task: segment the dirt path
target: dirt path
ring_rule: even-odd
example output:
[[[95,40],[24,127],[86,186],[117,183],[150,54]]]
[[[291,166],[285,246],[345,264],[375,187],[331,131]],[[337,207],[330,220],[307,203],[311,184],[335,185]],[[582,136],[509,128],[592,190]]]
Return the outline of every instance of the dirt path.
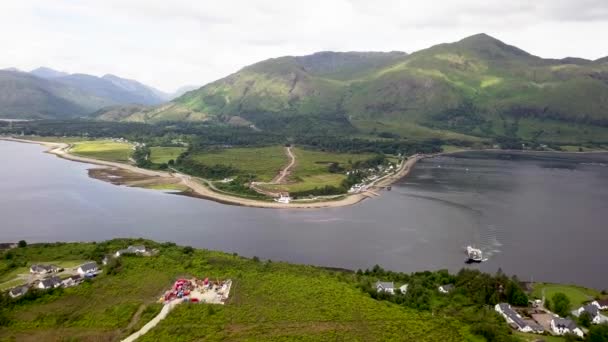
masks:
[[[183,302],[180,300],[174,300],[163,307],[160,313],[138,331],[127,337],[121,342],[132,342],[136,340],[145,334],[150,330],[160,323],[160,321],[167,317],[171,310],[172,310],[179,304]]]
[[[126,332],[133,328],[139,321],[143,312],[146,308],[147,306],[146,304],[142,304],[138,309],[127,326],[121,331]]]
[[[295,155],[294,155],[292,150],[292,146],[288,146],[290,147],[286,147],[286,153],[290,160],[289,164],[281,170],[277,176],[271,181],[271,184],[281,184],[285,183],[285,178],[289,175],[290,175],[292,169],[295,165],[296,164],[296,160]]]
[[[282,203],[249,199],[234,196],[212,190],[213,186],[209,181],[183,174],[160,171],[155,171],[139,168],[132,165],[115,162],[105,161],[89,158],[76,156],[69,153],[70,144],[60,143],[44,142],[20,139],[0,137],[0,139],[9,141],[38,144],[45,146],[49,148],[48,153],[54,154],[62,158],[69,160],[91,164],[119,168],[148,176],[153,176],[166,179],[171,182],[175,182],[175,178],[179,178],[179,182],[192,190],[197,196],[221,203],[235,205],[261,208],[284,209],[313,209],[339,207],[356,204],[371,196],[365,192],[354,194],[350,194],[336,200],[321,201],[315,202],[300,202]],[[369,190],[380,189],[405,176],[409,173],[416,162],[425,157],[422,155],[416,155],[403,162],[399,170],[394,174],[377,179]],[[290,164],[292,168],[295,161],[295,156]],[[290,169],[289,164],[286,169]]]

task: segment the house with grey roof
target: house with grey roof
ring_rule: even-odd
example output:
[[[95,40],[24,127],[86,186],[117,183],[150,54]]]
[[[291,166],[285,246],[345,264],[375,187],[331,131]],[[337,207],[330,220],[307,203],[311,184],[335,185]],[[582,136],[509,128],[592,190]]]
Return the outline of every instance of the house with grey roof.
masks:
[[[46,290],[54,288],[61,286],[61,280],[59,277],[55,276],[51,276],[51,277],[43,279],[39,281],[37,286],[39,289]]]
[[[582,306],[574,312],[576,314],[577,318],[585,312],[590,315],[589,316],[593,324],[599,324],[601,321],[601,317],[599,313],[599,307],[595,305],[593,303]]]
[[[519,331],[524,332],[535,332],[539,331],[532,328],[518,313],[513,310],[509,304],[505,303],[500,303],[495,305],[495,309],[500,315],[504,317],[508,324],[512,326]]]
[[[570,333],[574,334],[582,338],[584,335],[583,331],[577,326],[575,322],[569,319],[558,317],[552,319],[551,324],[551,329],[554,334],[559,335],[564,335]]]
[[[392,282],[385,282],[377,281],[375,285],[377,292],[388,292],[386,293],[394,294],[394,283]]]
[[[45,274],[54,273],[58,272],[62,270],[60,267],[53,265],[37,264],[35,264],[30,267],[30,273],[35,274]]]
[[[99,269],[97,263],[93,261],[94,262],[88,262],[79,266],[77,270],[78,273],[82,275],[96,273]]]
[[[21,285],[23,286],[18,286],[13,288],[8,292],[10,297],[12,298],[16,298],[21,296],[27,293],[29,289],[29,286],[27,285]]]
[[[64,287],[68,287],[75,286],[81,283],[85,279],[79,274],[68,277],[62,280],[61,285]]]

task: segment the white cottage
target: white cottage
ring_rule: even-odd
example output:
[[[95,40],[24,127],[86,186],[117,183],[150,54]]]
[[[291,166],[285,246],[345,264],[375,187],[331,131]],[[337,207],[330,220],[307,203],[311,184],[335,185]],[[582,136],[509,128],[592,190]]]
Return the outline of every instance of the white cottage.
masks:
[[[585,312],[589,314],[592,323],[595,324],[599,324],[601,321],[601,317],[599,313],[599,307],[592,303],[583,306],[576,310],[576,316],[579,316]]]
[[[392,282],[385,282],[377,281],[375,285],[377,292],[388,292],[386,293],[394,294],[394,283]]]
[[[92,274],[97,272],[99,268],[96,262],[90,262],[83,264],[78,267],[77,272],[82,275],[88,274]]]
[[[523,318],[513,310],[509,304],[505,303],[500,303],[495,305],[495,309],[500,315],[504,317],[508,324],[512,325],[517,328],[518,331],[529,333],[532,332],[538,332],[538,329],[533,328],[532,326],[523,320]]]
[[[564,335],[570,333],[574,334],[582,338],[584,335],[583,331],[572,321],[573,320],[557,317],[551,321],[551,329],[554,334],[559,335]]]

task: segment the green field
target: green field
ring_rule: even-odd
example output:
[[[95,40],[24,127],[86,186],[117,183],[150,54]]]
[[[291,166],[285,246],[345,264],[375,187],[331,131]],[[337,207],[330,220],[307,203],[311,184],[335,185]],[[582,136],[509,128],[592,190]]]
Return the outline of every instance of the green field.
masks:
[[[191,158],[197,162],[209,166],[220,165],[231,166],[239,170],[239,175],[255,175],[257,180],[262,181],[270,181],[277,175],[281,168],[287,164],[288,159],[283,146],[272,146],[268,147],[248,148],[230,148],[214,151],[202,151],[194,153]]]
[[[141,186],[142,188],[154,190],[169,191],[184,191],[188,190],[188,187],[182,184],[176,183],[178,184],[172,183],[164,183],[162,184],[153,184]]]
[[[152,163],[159,164],[166,163],[170,160],[176,160],[178,156],[187,149],[184,147],[151,147],[150,150],[151,151],[150,156],[150,160]]]
[[[341,182],[347,177],[343,174],[328,173],[328,167],[330,163],[337,163],[342,167],[348,170],[351,164],[360,161],[366,160],[374,157],[374,154],[368,153],[359,154],[347,153],[338,153],[318,151],[296,147],[292,150],[296,158],[296,166],[289,178],[290,184],[266,186],[268,188],[283,191],[287,191],[291,192],[309,190],[316,187],[333,186],[340,186]]]
[[[578,308],[584,303],[593,300],[595,297],[600,295],[600,292],[595,290],[573,285],[567,285],[544,283],[535,283],[532,297],[542,299],[543,289],[545,293],[545,298],[551,300],[554,294],[560,292],[566,295],[570,300],[572,308]]]
[[[74,143],[73,147],[70,149],[70,153],[84,157],[115,162],[128,162],[133,150],[130,144],[111,141],[109,140],[97,140],[95,141],[87,141]]]
[[[158,244],[150,241],[115,240],[102,243],[70,243],[33,245],[12,250],[0,260],[0,276],[9,271],[7,266],[15,262],[29,264],[30,260],[48,260],[99,259],[103,255],[132,244],[143,244],[160,250],[156,256],[148,257],[127,256],[121,258],[112,275],[107,269],[95,279],[72,288],[54,290],[38,297],[16,302],[3,302],[0,309],[0,340],[118,340],[130,334],[152,317],[160,308],[155,302],[176,278],[186,276],[209,277],[213,279],[231,278],[234,282],[229,300],[225,306],[214,306],[201,304],[182,304],[155,328],[143,337],[141,341],[239,340],[298,341],[326,340],[337,341],[438,341],[481,341],[471,336],[468,326],[455,319],[425,311],[418,311],[388,302],[374,300],[358,288],[355,274],[329,271],[316,267],[257,261],[230,254],[205,250],[190,250],[171,244]],[[141,317],[134,314],[143,309]]]

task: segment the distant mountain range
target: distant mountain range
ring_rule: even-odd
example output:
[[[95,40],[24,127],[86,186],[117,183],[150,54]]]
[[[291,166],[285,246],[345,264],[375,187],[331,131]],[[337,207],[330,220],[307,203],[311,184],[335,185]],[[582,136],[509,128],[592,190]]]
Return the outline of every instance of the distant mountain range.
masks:
[[[438,45],[409,54],[402,52],[323,52],[297,57],[288,56],[266,60],[244,68],[233,74],[183,95],[167,104],[140,111],[105,114],[98,113],[100,119],[153,122],[183,120],[209,120],[234,124],[254,124],[258,129],[288,132],[355,132],[368,134],[387,133],[409,138],[423,138],[436,137],[474,140],[478,137],[494,137],[499,136],[561,142],[608,141],[608,57],[593,61],[579,58],[543,59],[484,34],[478,34],[453,43]]]
[[[117,105],[137,106],[143,108],[161,104],[184,93],[168,94],[136,81],[122,78],[108,74],[100,77],[84,74],[70,74],[45,67],[41,67],[28,72],[23,72],[13,68],[0,70],[0,117],[13,118],[64,118],[86,116],[102,108],[107,107],[113,108]]]

